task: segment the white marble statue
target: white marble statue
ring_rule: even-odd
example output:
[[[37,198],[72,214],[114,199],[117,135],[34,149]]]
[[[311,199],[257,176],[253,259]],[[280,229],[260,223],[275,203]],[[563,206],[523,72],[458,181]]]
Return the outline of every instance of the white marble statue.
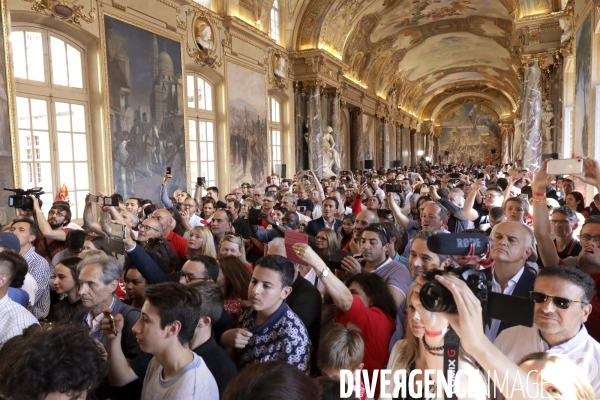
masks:
[[[206,24],[201,24],[199,32],[199,36],[195,38],[197,43],[202,50],[215,50],[215,45],[211,38],[212,34],[212,30],[210,26]]]
[[[277,61],[277,65],[275,69],[274,70],[274,75],[280,78],[285,79],[286,77],[285,66],[286,68],[286,61],[283,57],[279,57]]]
[[[335,142],[332,134],[333,130],[332,127],[328,126],[322,137],[323,159],[323,177],[328,177],[336,175],[333,170],[335,168],[340,168],[341,166],[340,158],[339,154],[335,148]]]
[[[544,103],[541,117],[542,119],[542,125],[543,135],[542,139],[543,147],[543,153],[546,154],[552,153],[552,130],[553,126],[551,122],[554,117],[553,107],[550,100],[545,100]]]
[[[522,152],[523,130],[524,124],[524,120],[523,120],[519,118],[515,118],[514,123],[514,142],[516,145],[514,151],[515,151],[516,159],[521,159]]]
[[[562,35],[561,36],[561,44],[567,42],[571,39],[572,35],[572,23],[570,17],[560,17],[559,22],[560,26],[563,31]]]

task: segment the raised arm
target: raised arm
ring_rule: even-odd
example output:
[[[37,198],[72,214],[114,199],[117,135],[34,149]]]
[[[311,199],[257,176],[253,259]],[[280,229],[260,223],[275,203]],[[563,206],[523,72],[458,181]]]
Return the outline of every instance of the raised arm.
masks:
[[[166,173],[165,173],[161,187],[160,196],[161,202],[164,204],[165,208],[173,207],[173,204],[169,198],[168,195],[166,186],[168,181],[171,177],[171,176]]]
[[[336,306],[343,312],[345,313],[351,308],[353,301],[353,296],[348,288],[333,272],[329,272],[329,274],[321,280],[324,285],[327,292],[331,297]],[[293,244],[293,249],[301,259],[305,261],[314,269],[319,277],[327,267],[320,257],[306,244],[300,243]]]
[[[313,170],[309,170],[309,174],[311,177],[313,184],[318,191],[319,191],[320,201],[323,202],[325,198],[325,195],[322,186]]]
[[[92,204],[89,200],[89,193],[86,198],[83,216],[83,226],[86,227],[96,234],[102,236],[106,235],[102,229],[101,225],[94,221],[92,206]]]
[[[45,238],[60,241],[64,241],[66,238],[66,234],[63,229],[53,230],[43,213],[39,205],[39,201],[34,195],[30,195],[30,197],[33,201],[33,206],[40,231]],[[50,254],[47,255],[50,257]]]
[[[479,217],[478,212],[473,208],[475,199],[482,185],[483,185],[484,180],[483,178],[475,181],[472,189],[468,196],[466,197],[464,206],[463,210],[465,214],[469,220],[474,221]]]
[[[533,220],[534,228],[534,234],[541,259],[544,265],[549,266],[558,265],[559,259],[554,243],[550,234],[551,228],[548,216],[548,210],[546,202],[546,188],[551,177],[546,172],[548,159],[543,161],[539,171],[536,174],[532,183],[533,201],[532,207],[534,216]]]
[[[396,220],[401,227],[406,230],[408,227],[410,221],[408,217],[402,213],[401,209],[400,208],[393,200],[391,196],[391,193],[387,193],[387,202],[388,206],[392,212]]]

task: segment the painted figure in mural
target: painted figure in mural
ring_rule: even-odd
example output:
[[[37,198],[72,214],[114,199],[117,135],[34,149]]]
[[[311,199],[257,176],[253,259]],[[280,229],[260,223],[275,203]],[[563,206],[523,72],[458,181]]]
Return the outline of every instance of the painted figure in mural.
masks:
[[[286,65],[286,61],[283,57],[279,57],[277,61],[277,66],[274,71],[274,75],[280,78],[285,79],[286,77],[285,69]]]
[[[332,134],[333,130],[329,125],[322,137],[323,159],[323,177],[327,177],[335,175],[334,169],[339,169],[341,166],[340,158],[339,154],[335,148],[336,143],[335,142]]]
[[[572,24],[571,17],[567,16],[565,17],[560,17],[559,22],[560,26],[563,31],[562,35],[561,36],[561,44],[567,42],[571,39],[572,35]]]
[[[552,153],[552,143],[553,145],[552,137],[552,133],[551,133],[553,126],[550,121],[554,118],[553,108],[549,100],[545,100],[542,112],[542,118],[543,138],[542,136],[543,144],[543,153],[546,154]]]
[[[133,166],[131,162],[130,154],[127,148],[129,143],[129,137],[126,133],[122,139],[122,141],[118,144],[117,151],[115,155],[115,170],[119,173],[115,180],[117,190],[125,196],[131,196],[135,195],[133,187],[133,183],[135,182],[135,175]]]
[[[215,50],[215,45],[211,38],[212,34],[212,30],[210,26],[206,24],[201,24],[199,31],[199,36],[195,38],[198,45],[202,50]]]
[[[156,147],[160,139],[159,137],[158,130],[155,125],[147,122],[146,113],[143,113],[143,118],[139,133],[141,134],[142,141],[143,145],[143,149],[141,153],[141,164],[143,168],[145,165],[145,171],[149,173],[150,177],[151,177],[153,173],[152,168],[152,162],[154,158],[156,150]]]

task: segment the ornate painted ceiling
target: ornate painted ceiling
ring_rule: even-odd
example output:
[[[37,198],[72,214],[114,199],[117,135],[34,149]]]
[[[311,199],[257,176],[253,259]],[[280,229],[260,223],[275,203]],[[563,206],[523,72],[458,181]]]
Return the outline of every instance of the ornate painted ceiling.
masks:
[[[350,68],[346,76],[423,120],[435,120],[437,113],[451,102],[461,103],[467,101],[484,104],[495,111],[501,118],[509,116],[516,109],[518,94],[517,70],[520,61],[511,49],[514,18],[558,11],[563,6],[559,0],[467,0],[307,0],[298,19],[300,25],[297,31],[295,47],[299,50],[321,48],[344,61]]]

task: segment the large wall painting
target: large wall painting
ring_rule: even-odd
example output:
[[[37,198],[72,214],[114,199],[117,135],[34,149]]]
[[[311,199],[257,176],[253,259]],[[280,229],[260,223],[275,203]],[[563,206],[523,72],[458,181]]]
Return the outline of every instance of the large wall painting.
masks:
[[[159,186],[166,168],[171,166],[172,176],[168,188],[170,193],[177,189],[187,190],[186,167],[186,154],[184,118],[184,100],[181,43],[150,32],[106,15],[104,17],[110,120],[114,190],[126,198],[133,196],[159,202]]]
[[[490,158],[497,162],[500,160],[501,146],[500,130],[498,124],[498,116],[495,112],[484,105],[476,104],[461,104],[452,106],[443,111],[440,121],[442,129],[442,136],[440,142],[440,153],[449,152],[448,162],[453,163],[460,163],[464,162],[475,163],[483,163]],[[492,149],[496,150],[495,156],[492,153]]]
[[[264,185],[266,177],[270,172],[268,168],[269,157],[267,131],[266,79],[265,75],[248,69],[228,61],[227,66],[228,98],[230,149],[230,181],[231,187],[238,187],[244,182],[259,185]]]
[[[592,32],[591,28],[592,22],[592,12],[587,17],[577,33],[576,40],[576,78],[575,121],[574,150],[575,156],[587,156],[588,152],[590,109],[591,53],[591,44]]]
[[[4,1],[0,1],[0,65],[0,184],[3,187],[13,188],[15,186],[13,168],[10,125],[9,104],[9,98],[7,68],[6,45],[7,45],[6,36],[8,30],[6,25],[6,5]],[[8,202],[8,196],[13,193],[5,191],[0,191],[0,223],[5,224],[10,217],[14,216],[14,211],[7,206]]]

